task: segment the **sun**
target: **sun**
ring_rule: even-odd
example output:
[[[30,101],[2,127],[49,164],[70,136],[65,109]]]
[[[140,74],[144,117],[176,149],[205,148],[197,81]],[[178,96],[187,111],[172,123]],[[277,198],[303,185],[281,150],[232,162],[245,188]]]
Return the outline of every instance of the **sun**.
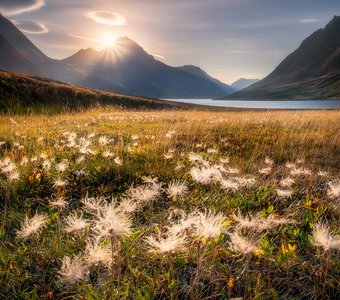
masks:
[[[114,47],[116,39],[112,37],[107,37],[102,40],[102,44],[107,48],[108,47]]]

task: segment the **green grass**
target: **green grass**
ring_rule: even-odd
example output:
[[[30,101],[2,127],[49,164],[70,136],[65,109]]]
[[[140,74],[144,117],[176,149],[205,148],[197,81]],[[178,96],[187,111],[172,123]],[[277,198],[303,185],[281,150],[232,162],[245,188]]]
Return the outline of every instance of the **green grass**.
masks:
[[[319,221],[326,222],[334,233],[339,235],[339,198],[329,194],[329,182],[339,183],[340,149],[340,111],[267,112],[214,112],[194,110],[182,111],[129,111],[110,109],[93,109],[78,113],[69,113],[54,115],[0,115],[0,162],[10,158],[20,175],[19,179],[10,181],[3,167],[0,176],[1,225],[0,232],[0,299],[226,299],[238,297],[250,299],[336,299],[339,288],[339,250],[334,249],[327,251],[313,243],[313,229]],[[144,185],[143,176],[157,177],[163,190],[157,199],[131,214],[132,232],[126,236],[102,240],[102,245],[113,245],[116,252],[110,265],[89,266],[89,277],[74,284],[62,282],[59,275],[63,257],[76,255],[84,256],[86,241],[91,237],[93,226],[78,233],[68,233],[64,230],[66,217],[75,211],[82,212],[84,218],[94,221],[95,217],[85,212],[80,200],[86,197],[106,197],[110,203],[112,196],[120,203],[131,186]],[[226,231],[213,238],[200,239],[190,228],[186,233],[186,250],[164,254],[149,251],[147,237],[156,235],[180,217],[169,218],[172,212],[181,211],[187,214],[208,211],[221,214],[225,221],[219,225]],[[220,158],[230,158],[224,167],[238,168],[239,174],[222,173],[223,178],[232,180],[236,177],[255,178],[254,185],[233,190],[223,189],[221,183],[198,184],[189,172],[197,164],[189,160],[190,151],[200,155],[212,166],[220,163]],[[259,232],[253,229],[240,229],[232,215],[237,212],[250,216],[291,218],[295,223],[275,227]],[[33,217],[36,212],[47,215],[47,224],[35,238],[21,239],[16,234],[26,216]],[[256,239],[253,245],[257,250],[245,255],[233,251],[231,245],[232,234],[239,229],[244,237]],[[182,197],[168,197],[165,190],[173,179],[185,181],[190,193]],[[290,189],[292,195],[287,198],[278,197],[277,189],[287,189],[280,186],[280,180],[288,176],[296,180]],[[78,146],[83,137],[92,142],[83,162],[77,161],[82,155]],[[291,175],[286,162],[295,163],[297,168],[310,170],[307,175]],[[50,205],[51,200],[64,196],[68,204],[67,208],[60,210]],[[274,162],[269,174],[262,174],[258,171],[267,167],[266,156]],[[65,132],[76,132],[75,145],[66,140]],[[65,187],[52,187],[57,178],[69,181]],[[55,166],[64,161],[68,168],[61,174]],[[100,144],[98,139],[103,136],[110,139],[107,145]],[[111,151],[113,157],[103,157],[104,151]],[[122,160],[121,166],[114,161],[117,156]],[[50,169],[44,168],[47,159],[51,164]],[[84,171],[83,175],[77,176],[75,171]],[[320,175],[319,171],[328,172]]]

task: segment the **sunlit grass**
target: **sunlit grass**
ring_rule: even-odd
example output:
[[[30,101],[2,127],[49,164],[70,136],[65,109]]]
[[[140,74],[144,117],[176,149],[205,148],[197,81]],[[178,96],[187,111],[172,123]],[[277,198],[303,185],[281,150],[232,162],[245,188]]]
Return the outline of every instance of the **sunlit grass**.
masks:
[[[1,214],[0,271],[1,297],[33,298],[138,299],[216,298],[297,299],[335,299],[339,280],[339,219],[340,111],[233,112],[183,111],[127,111],[103,109],[74,114],[0,116],[0,180]]]

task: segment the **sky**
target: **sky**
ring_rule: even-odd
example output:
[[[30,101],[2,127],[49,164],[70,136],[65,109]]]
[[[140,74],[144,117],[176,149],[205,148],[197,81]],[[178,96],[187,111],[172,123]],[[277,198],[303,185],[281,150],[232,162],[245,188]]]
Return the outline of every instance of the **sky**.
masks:
[[[59,59],[66,58],[82,48],[92,47],[97,50],[101,50],[110,45],[120,36],[128,36],[156,58],[171,66],[194,65],[201,67],[210,75],[226,83],[230,84],[240,78],[262,78],[269,74],[286,56],[298,47],[302,40],[319,28],[323,28],[335,15],[340,15],[340,0],[95,0],[0,0],[0,13],[11,20],[39,48],[49,57]]]

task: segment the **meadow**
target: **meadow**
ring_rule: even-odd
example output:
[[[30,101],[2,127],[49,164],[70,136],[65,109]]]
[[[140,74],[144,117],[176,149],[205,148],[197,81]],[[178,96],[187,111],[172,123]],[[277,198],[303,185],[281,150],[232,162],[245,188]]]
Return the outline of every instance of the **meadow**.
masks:
[[[340,244],[339,225],[340,201],[340,111],[210,111],[204,110],[132,111],[106,108],[52,115],[0,115],[0,122],[0,287],[0,298],[5,299],[336,299],[339,295],[340,270],[339,257]]]

